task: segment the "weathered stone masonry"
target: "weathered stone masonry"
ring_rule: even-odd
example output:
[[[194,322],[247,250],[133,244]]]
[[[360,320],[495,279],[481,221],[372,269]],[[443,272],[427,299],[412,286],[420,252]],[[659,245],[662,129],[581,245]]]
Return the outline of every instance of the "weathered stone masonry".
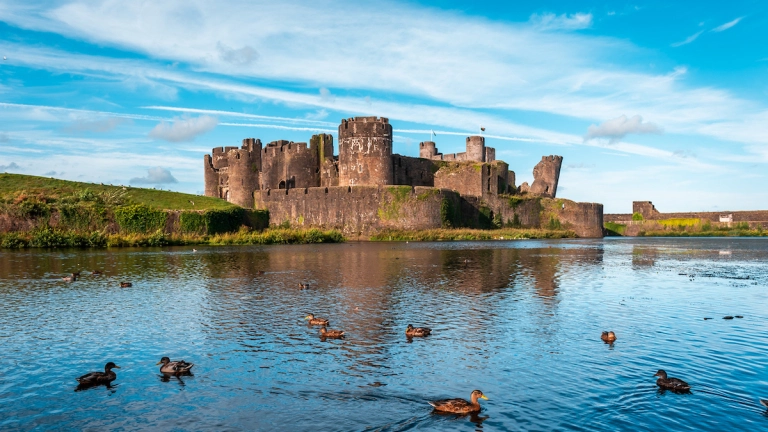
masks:
[[[392,154],[392,127],[386,117],[356,117],[343,120],[338,128],[339,156],[333,156],[333,136],[325,134],[313,135],[308,144],[276,140],[263,147],[260,140],[250,138],[243,141],[242,147],[218,147],[205,157],[205,193],[245,207],[269,210],[271,223],[289,222],[293,225],[338,228],[348,234],[364,234],[387,228],[420,229],[448,226],[487,227],[512,224],[525,227],[545,226],[550,218],[584,236],[602,236],[602,205],[575,203],[561,200],[557,206],[546,200],[556,196],[562,156],[544,156],[534,169],[534,181],[531,187],[524,183],[519,189],[515,185],[515,175],[506,162],[495,160],[495,148],[487,147],[483,136],[471,136],[466,138],[466,153],[439,154],[436,144],[430,141],[420,143],[420,158]],[[524,204],[511,207],[509,197],[522,195]],[[447,207],[453,216],[447,219]]]

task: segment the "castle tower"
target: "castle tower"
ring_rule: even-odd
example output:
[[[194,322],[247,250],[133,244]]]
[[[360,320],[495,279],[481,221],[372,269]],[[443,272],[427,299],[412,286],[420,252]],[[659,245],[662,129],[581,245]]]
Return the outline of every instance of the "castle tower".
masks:
[[[312,136],[310,140],[310,148],[317,148],[318,154],[318,161],[321,166],[325,159],[333,159],[333,136],[329,134],[318,134]]]
[[[226,197],[228,201],[246,208],[253,208],[254,204],[253,194],[254,190],[258,189],[259,181],[259,172],[261,165],[261,151],[262,145],[260,140],[256,140],[252,138],[243,139],[243,146],[239,149],[235,148],[227,152],[228,170],[228,196]]]
[[[471,136],[466,138],[466,161],[482,162],[486,162],[485,157],[486,154],[485,149],[485,140],[483,136]]]
[[[219,192],[219,174],[218,170],[214,169],[213,163],[213,159],[210,155],[206,154],[204,157],[204,176],[205,190],[204,195],[210,197],[220,197]]]
[[[338,136],[339,142],[339,186],[366,185],[393,185],[392,146],[392,128],[387,118],[367,117],[356,117],[341,121],[339,128]]]
[[[437,150],[435,142],[430,141],[426,141],[419,144],[420,152],[419,157],[426,159],[432,159],[437,154]]]
[[[555,198],[563,157],[551,155],[549,156],[543,156],[541,161],[533,168],[534,183],[530,186],[530,192],[534,194]]]

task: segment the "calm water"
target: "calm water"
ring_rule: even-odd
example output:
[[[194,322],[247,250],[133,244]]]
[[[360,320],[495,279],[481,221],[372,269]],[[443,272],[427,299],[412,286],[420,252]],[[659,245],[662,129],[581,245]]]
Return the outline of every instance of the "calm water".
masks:
[[[0,252],[0,429],[5,430],[257,430],[658,430],[768,430],[768,417],[756,397],[768,397],[768,241],[756,239],[624,239],[618,240],[363,244],[218,248],[145,250]],[[458,417],[432,414],[426,400],[467,396],[476,387],[489,397],[480,416]],[[75,392],[75,377],[101,368],[109,360],[121,365],[114,385]],[[195,362],[194,376],[163,380],[154,364],[163,356]],[[320,341],[316,328],[308,328],[301,319],[309,312],[331,319],[331,328],[346,330],[347,340]],[[659,393],[653,375],[659,367],[692,384],[691,394]],[[408,323],[432,327],[434,336],[409,342],[403,332]],[[74,270],[83,270],[82,280],[68,285],[57,278]],[[619,340],[611,347],[599,339],[601,330],[615,330]],[[85,275],[91,269],[104,269],[105,277]],[[133,281],[133,288],[117,288],[122,280]],[[311,282],[312,289],[300,291],[298,282]],[[744,315],[744,319],[722,320],[724,315]]]

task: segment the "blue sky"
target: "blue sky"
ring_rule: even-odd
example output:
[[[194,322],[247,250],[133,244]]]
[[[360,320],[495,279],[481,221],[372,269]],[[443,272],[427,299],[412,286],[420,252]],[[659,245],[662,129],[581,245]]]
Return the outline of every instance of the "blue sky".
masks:
[[[315,132],[335,133],[340,119],[360,115],[388,116],[395,129],[395,152],[418,157],[418,145],[435,129],[438,149],[445,153],[463,151],[464,137],[486,127],[487,141],[517,174],[517,182],[532,181],[532,168],[543,155],[564,155],[559,195],[573,200],[605,203],[605,212],[630,212],[632,200],[652,200],[661,211],[767,209],[766,170],[768,163],[768,40],[765,2],[565,2],[397,2],[125,1],[0,2],[0,170],[83,181],[142,185],[194,193],[203,191],[202,156],[215,146],[238,145],[243,137],[305,141]]]

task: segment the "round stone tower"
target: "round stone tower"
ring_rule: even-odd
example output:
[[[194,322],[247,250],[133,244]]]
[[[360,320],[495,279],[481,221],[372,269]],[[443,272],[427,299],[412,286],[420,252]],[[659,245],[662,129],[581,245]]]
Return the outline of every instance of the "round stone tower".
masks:
[[[229,176],[228,183],[228,192],[227,200],[233,203],[246,208],[253,208],[254,204],[253,191],[258,189],[259,179],[259,175],[257,159],[260,155],[259,148],[255,153],[245,148],[241,149],[233,149],[228,152],[228,172]]]
[[[467,161],[485,162],[485,141],[483,136],[471,136],[466,138],[466,155]]]
[[[431,141],[420,142],[420,158],[431,159],[436,155],[437,151],[435,142]]]
[[[339,186],[367,185],[393,185],[392,138],[392,128],[387,118],[367,117],[356,117],[341,121],[339,128],[338,136],[339,144]]]

